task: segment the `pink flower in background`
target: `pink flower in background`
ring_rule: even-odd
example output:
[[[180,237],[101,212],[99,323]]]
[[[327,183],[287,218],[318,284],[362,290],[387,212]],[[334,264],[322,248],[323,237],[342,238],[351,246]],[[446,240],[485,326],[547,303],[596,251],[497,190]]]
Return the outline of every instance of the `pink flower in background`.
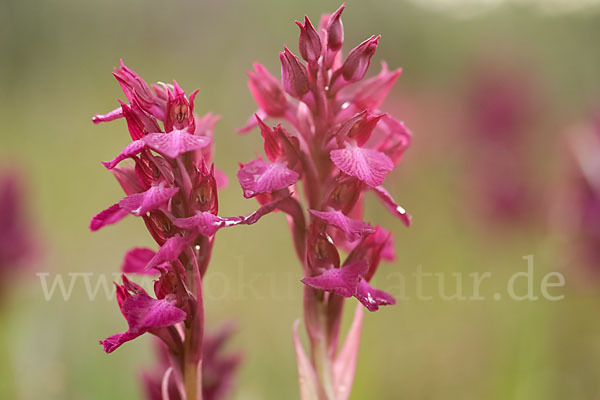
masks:
[[[18,175],[7,171],[5,172],[0,171],[0,270],[3,276],[2,281],[7,274],[12,274],[11,270],[23,265],[33,254],[35,245],[30,228],[30,222],[25,210],[26,198]]]
[[[0,171],[0,301],[4,298],[11,286],[10,282],[22,275],[24,270],[28,268],[32,262],[39,254],[39,244],[33,232],[33,226],[27,211],[27,197],[19,174],[10,170]]]
[[[485,221],[504,224],[522,223],[534,220],[537,213],[534,201],[535,191],[532,177],[530,141],[534,134],[538,93],[535,86],[526,72],[515,66],[508,67],[501,62],[492,61],[486,63],[469,76],[468,91],[465,112],[466,131],[469,135],[465,139],[469,160],[467,173],[471,179],[470,190],[473,202]]]
[[[129,102],[105,115],[97,115],[92,119],[96,123],[124,117],[132,141],[112,160],[102,164],[113,173],[126,195],[91,219],[90,229],[94,231],[117,222],[130,215],[141,218],[149,233],[159,246],[155,249],[135,247],[125,255],[122,267],[123,273],[158,275],[154,283],[154,296],[150,295],[142,288],[123,275],[123,285],[117,285],[117,298],[120,309],[128,324],[128,329],[100,341],[108,354],[125,343],[147,333],[157,336],[168,350],[170,367],[164,371],[164,398],[174,391],[168,382],[173,382],[176,393],[169,398],[200,399],[205,391],[205,399],[220,399],[230,383],[233,370],[239,361],[221,358],[216,349],[225,338],[213,343],[211,338],[204,340],[204,309],[202,297],[202,280],[208,266],[216,233],[219,229],[243,224],[252,225],[288,198],[286,194],[274,196],[249,216],[218,217],[218,188],[226,183],[226,177],[211,164],[214,157],[213,130],[217,118],[210,114],[200,117],[194,113],[194,100],[197,90],[188,97],[177,83],[148,86],[138,75],[122,63],[114,73]]]
[[[371,191],[391,214],[410,226],[410,217],[382,185],[411,142],[412,135],[403,123],[378,109],[400,75],[400,70],[390,72],[384,62],[380,74],[368,79],[364,79],[380,40],[380,36],[372,36],[351,50],[345,58],[340,53],[345,38],[340,15],[346,6],[342,5],[334,14],[323,16],[317,29],[306,16],[303,23],[296,22],[300,29],[299,52],[303,61],[285,47],[280,54],[281,82],[270,74],[265,67],[257,63],[249,74],[249,88],[259,107],[256,113],[240,131],[245,134],[257,126],[263,139],[266,160],[261,157],[243,164],[237,174],[245,198],[256,197],[261,204],[286,196],[276,207],[288,215],[296,251],[304,269],[305,299],[304,317],[313,357],[309,362],[300,344],[296,344],[302,398],[348,398],[352,384],[360,334],[362,310],[356,314],[355,324],[342,351],[337,349],[344,298],[355,297],[370,311],[376,311],[380,306],[395,304],[393,296],[370,286],[369,282],[375,273],[381,259],[392,260],[394,256],[391,233],[362,221],[364,195]],[[273,118],[280,119],[282,123],[272,127],[264,121]],[[342,263],[339,249],[351,251]],[[297,185],[302,185],[303,198],[298,194]]]

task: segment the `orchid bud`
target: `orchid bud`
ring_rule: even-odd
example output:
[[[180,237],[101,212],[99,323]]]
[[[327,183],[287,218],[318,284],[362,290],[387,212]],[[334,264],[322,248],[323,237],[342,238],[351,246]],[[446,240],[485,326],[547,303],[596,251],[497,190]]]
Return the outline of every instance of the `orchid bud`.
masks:
[[[330,51],[336,53],[341,49],[343,44],[344,38],[344,34],[343,25],[341,19],[341,15],[345,7],[345,4],[343,4],[330,16],[327,28],[327,46]]]
[[[296,22],[300,29],[299,46],[300,53],[303,59],[307,61],[311,65],[316,64],[321,54],[321,48],[322,50],[321,41],[319,35],[314,28],[307,16],[305,16],[304,26],[301,22],[297,21]]]
[[[258,63],[254,63],[254,68],[256,72],[252,71],[247,72],[249,77],[248,84],[250,90],[258,106],[271,117],[279,117],[283,116],[287,108],[287,101],[286,96],[280,83],[276,78],[271,75],[265,67]]]
[[[357,82],[363,78],[370,64],[371,59],[376,50],[380,36],[373,36],[366,40],[353,49],[352,49],[341,68],[341,73],[346,82]]]
[[[286,47],[284,47],[284,52],[280,53],[281,68],[282,80],[284,88],[289,94],[298,99],[301,99],[310,89],[307,72],[305,67],[291,51]]]

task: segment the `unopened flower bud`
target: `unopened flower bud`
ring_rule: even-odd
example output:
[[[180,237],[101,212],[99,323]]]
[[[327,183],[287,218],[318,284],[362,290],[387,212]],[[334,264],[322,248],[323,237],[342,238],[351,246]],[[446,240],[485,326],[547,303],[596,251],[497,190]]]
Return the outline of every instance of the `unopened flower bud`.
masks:
[[[304,26],[301,22],[297,21],[296,22],[300,29],[299,48],[302,58],[312,65],[317,62],[321,54],[321,48],[322,50],[321,41],[319,35],[314,28],[307,16],[305,16]]]
[[[380,36],[372,36],[353,49],[352,49],[341,68],[341,73],[346,82],[357,82],[363,78],[370,64],[371,59],[376,50]]]
[[[286,46],[280,54],[281,68],[282,80],[284,88],[289,94],[298,99],[301,99],[310,90],[307,72],[305,67],[291,51]]]

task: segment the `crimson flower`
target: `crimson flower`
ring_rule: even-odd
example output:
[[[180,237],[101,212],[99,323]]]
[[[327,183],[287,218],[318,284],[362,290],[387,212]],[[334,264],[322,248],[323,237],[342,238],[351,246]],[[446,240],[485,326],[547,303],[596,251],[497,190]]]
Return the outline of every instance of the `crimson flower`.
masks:
[[[392,260],[394,256],[391,233],[363,221],[364,195],[370,191],[395,216],[408,226],[412,219],[382,185],[411,142],[412,135],[402,122],[379,109],[401,73],[399,69],[390,72],[384,62],[378,75],[365,79],[372,58],[379,44],[380,36],[372,36],[361,43],[343,57],[341,49],[345,40],[341,17],[345,4],[335,12],[322,17],[317,29],[306,16],[303,23],[296,22],[300,29],[299,46],[300,59],[287,47],[280,53],[281,81],[270,74],[264,66],[254,63],[254,71],[248,72],[250,90],[259,108],[255,114],[239,132],[246,133],[258,126],[263,140],[266,159],[261,157],[242,164],[237,174],[245,198],[255,198],[263,205],[287,195],[276,207],[288,215],[297,255],[303,266],[305,290],[304,313],[313,359],[306,364],[301,346],[296,345],[301,384],[302,398],[348,398],[353,377],[353,365],[358,347],[356,335],[346,340],[351,349],[337,353],[337,346],[344,298],[355,297],[370,311],[375,311],[381,306],[395,304],[394,297],[369,285],[382,259]],[[342,373],[337,365],[348,365],[352,373]],[[272,118],[282,122],[274,126],[266,123]],[[350,251],[343,262],[339,250]],[[358,313],[356,319],[362,321],[362,314]]]
[[[149,233],[158,245],[157,250],[137,246],[126,253],[121,270],[128,274],[159,275],[154,283],[154,298],[123,274],[123,285],[117,285],[117,298],[120,309],[128,324],[128,330],[115,334],[100,342],[108,354],[123,344],[146,333],[156,336],[164,343],[171,357],[171,373],[179,396],[190,399],[202,398],[202,388],[197,386],[201,375],[203,354],[213,355],[203,346],[204,310],[202,295],[202,279],[205,274],[210,260],[216,232],[221,228],[253,224],[266,214],[274,210],[280,201],[285,201],[286,195],[274,196],[255,212],[247,216],[222,217],[218,215],[218,189],[227,183],[225,176],[214,167],[213,129],[218,118],[210,114],[201,117],[194,113],[194,100],[197,90],[188,97],[174,80],[173,85],[159,84],[150,86],[132,70],[122,64],[114,73],[128,101],[106,115],[97,115],[92,119],[96,123],[124,118],[132,141],[113,159],[102,164],[113,173],[125,193],[125,197],[94,216],[90,223],[90,229],[94,231],[117,222],[130,215],[141,218]]]

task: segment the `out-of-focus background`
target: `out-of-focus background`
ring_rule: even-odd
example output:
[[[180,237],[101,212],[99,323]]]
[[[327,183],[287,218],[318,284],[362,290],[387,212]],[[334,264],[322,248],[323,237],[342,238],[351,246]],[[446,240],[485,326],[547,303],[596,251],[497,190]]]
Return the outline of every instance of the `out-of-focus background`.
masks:
[[[405,70],[383,108],[405,122],[414,132],[413,146],[385,184],[414,217],[413,227],[405,228],[370,197],[367,203],[367,218],[394,232],[398,256],[396,263],[381,266],[376,284],[399,298],[397,305],[366,315],[353,399],[597,399],[600,394],[600,261],[581,255],[596,245],[572,223],[585,213],[577,199],[582,186],[571,154],[570,133],[585,128],[600,105],[600,10],[596,1],[350,0],[344,13],[345,52],[374,33],[383,35],[370,72],[377,72],[381,61]],[[94,290],[102,274],[112,281],[128,248],[141,245],[154,246],[140,221],[132,218],[93,234],[88,229],[89,218],[123,196],[116,182],[99,162],[115,156],[129,140],[124,121],[93,126],[90,116],[113,109],[122,95],[111,73],[121,58],[149,82],[177,80],[185,90],[201,89],[196,102],[197,113],[212,111],[223,116],[216,129],[217,165],[230,176],[230,185],[220,193],[221,215],[239,215],[255,209],[255,201],[244,200],[234,175],[239,161],[249,161],[263,146],[256,132],[241,137],[234,132],[255,111],[244,73],[257,60],[279,77],[278,53],[285,43],[296,52],[298,29],[293,22],[308,14],[314,22],[340,5],[332,1],[277,2],[257,1],[145,1],[5,0],[0,3],[0,169],[16,171],[26,196],[20,201],[36,244],[35,256],[16,270],[4,271],[0,309],[0,399],[116,399],[142,398],[138,379],[143,368],[152,364],[151,339],[145,336],[106,356],[97,341],[126,328],[115,301],[106,299],[102,287],[93,301],[87,294],[85,276]],[[254,226],[219,232],[207,284],[208,324],[235,319],[239,328],[231,349],[244,348],[245,357],[233,399],[298,399],[291,326],[301,315],[301,271],[293,253],[284,217],[273,213]],[[445,294],[457,292],[452,273],[462,273],[464,294],[473,296],[471,273],[492,273],[480,288],[484,300],[445,300],[440,296],[437,276],[424,279],[423,293],[433,299],[419,301],[414,274],[420,266],[425,273],[445,273]],[[533,288],[537,301],[510,299],[506,284],[514,273],[527,271],[527,256],[533,256]],[[550,295],[565,297],[553,302],[542,297],[541,282],[550,271],[564,274],[565,286],[549,288]],[[67,290],[75,276],[69,300],[64,300],[59,289],[46,301],[42,281],[51,285],[61,273]],[[518,278],[517,294],[526,293],[525,279]],[[405,300],[399,273],[406,278]]]

